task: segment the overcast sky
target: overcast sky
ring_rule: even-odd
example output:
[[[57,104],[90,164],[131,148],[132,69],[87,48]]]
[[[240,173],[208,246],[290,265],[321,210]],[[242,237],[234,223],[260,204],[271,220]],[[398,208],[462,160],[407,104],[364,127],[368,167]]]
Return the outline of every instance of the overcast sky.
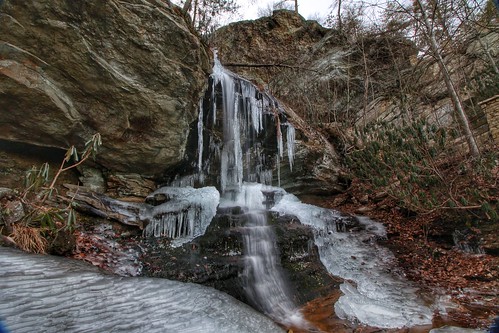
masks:
[[[319,16],[322,17],[326,17],[330,10],[329,8],[333,0],[298,0],[298,9],[300,14],[305,18],[315,17]],[[257,13],[259,8],[265,8],[270,5],[277,0],[258,0],[254,2],[247,0],[238,0],[241,7],[240,15],[242,15],[242,19],[254,19],[258,17]],[[287,1],[294,8],[294,1]]]

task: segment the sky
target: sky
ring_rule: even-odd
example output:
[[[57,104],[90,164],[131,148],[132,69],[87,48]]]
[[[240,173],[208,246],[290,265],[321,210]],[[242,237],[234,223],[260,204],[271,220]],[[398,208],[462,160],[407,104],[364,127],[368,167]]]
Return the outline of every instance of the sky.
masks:
[[[329,8],[333,0],[298,0],[298,10],[301,15],[305,18],[316,17],[326,17],[330,10]],[[238,0],[241,7],[240,12],[242,19],[254,19],[258,18],[257,11],[258,13],[258,8],[264,8],[276,1],[274,0],[258,0],[253,2],[248,0]],[[294,1],[290,0],[288,3],[294,7]]]

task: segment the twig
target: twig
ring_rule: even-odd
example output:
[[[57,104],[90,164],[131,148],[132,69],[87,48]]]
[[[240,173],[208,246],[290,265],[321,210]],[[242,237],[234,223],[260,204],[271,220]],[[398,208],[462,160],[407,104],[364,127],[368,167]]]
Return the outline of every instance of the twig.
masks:
[[[308,68],[297,66],[281,64],[272,64],[252,63],[224,63],[223,65],[226,67],[244,67],[263,68],[278,67],[294,69],[299,69],[313,72],[318,73],[319,71]]]

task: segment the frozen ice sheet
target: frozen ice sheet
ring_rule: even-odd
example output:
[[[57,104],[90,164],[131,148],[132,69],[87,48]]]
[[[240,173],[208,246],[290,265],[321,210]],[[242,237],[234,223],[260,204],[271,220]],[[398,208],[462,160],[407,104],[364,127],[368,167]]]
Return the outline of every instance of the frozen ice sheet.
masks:
[[[37,332],[53,333],[66,332],[125,332],[172,333],[265,332],[283,332],[280,328],[268,318],[222,292],[203,286],[161,279],[113,276],[104,274],[83,263],[59,257],[26,254],[19,251],[0,247],[0,315],[12,333]]]
[[[297,216],[301,223],[311,226],[314,230],[315,242],[318,247],[321,260],[328,271],[332,274],[352,282],[345,282],[341,287],[343,294],[335,305],[335,312],[341,318],[345,318],[371,326],[386,328],[409,327],[419,325],[431,324],[432,318],[432,310],[422,302],[417,295],[417,290],[395,269],[396,265],[393,254],[387,249],[376,244],[376,239],[387,236],[385,230],[381,224],[364,217],[357,217],[356,228],[351,231],[339,232],[341,226],[347,224],[346,218],[337,212],[307,204],[301,203],[294,195],[288,194],[271,210]]]

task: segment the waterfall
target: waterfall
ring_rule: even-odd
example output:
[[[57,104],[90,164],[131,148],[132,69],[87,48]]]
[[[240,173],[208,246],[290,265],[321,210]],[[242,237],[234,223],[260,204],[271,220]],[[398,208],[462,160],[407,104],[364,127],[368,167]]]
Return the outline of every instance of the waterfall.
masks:
[[[281,169],[285,164],[292,170],[295,151],[295,129],[288,121],[282,108],[272,96],[259,90],[248,81],[223,68],[215,54],[215,63],[206,95],[200,106],[197,128],[198,155],[194,174],[181,177],[171,184],[178,186],[189,186],[200,185],[205,181],[217,187],[207,187],[196,195],[192,187],[188,187],[187,192],[177,191],[157,194],[168,196],[168,202],[153,209],[153,220],[143,233],[147,235],[165,235],[182,240],[188,240],[202,234],[215,214],[216,205],[223,209],[237,207],[245,224],[241,229],[243,239],[245,268],[241,277],[248,300],[257,308],[276,321],[285,325],[302,328],[310,328],[293,302],[280,261],[273,228],[268,221],[269,209],[275,212],[296,216],[301,223],[311,227],[321,260],[328,272],[346,280],[340,287],[343,294],[335,305],[335,313],[341,318],[360,322],[366,325],[385,328],[406,327],[431,323],[433,312],[416,297],[416,290],[404,279],[391,273],[394,262],[393,255],[373,241],[376,237],[384,237],[384,228],[373,221],[357,218],[355,231],[347,231],[348,219],[333,211],[301,203],[297,198],[277,187],[271,186],[274,181],[280,187]],[[206,202],[207,192],[211,198]]]
[[[274,232],[267,222],[267,211],[255,212],[248,213],[248,221],[243,232],[243,237],[245,252],[245,266],[243,278],[245,283],[245,290],[250,300],[254,304],[264,313],[282,323],[290,325],[302,325],[304,321],[301,315],[297,310],[291,299],[290,293],[284,281],[277,251]]]
[[[272,185],[274,169],[279,174],[282,160],[286,154],[291,169],[294,156],[294,128],[288,121],[282,106],[269,94],[256,88],[252,83],[242,78],[223,67],[217,57],[215,52],[213,72],[210,78],[210,85],[206,93],[204,107],[198,118],[198,154],[197,169],[204,179],[217,176],[216,184],[222,193],[238,191],[244,182],[256,182],[268,185]],[[284,147],[283,132],[286,136],[286,151]],[[214,174],[216,167],[220,168],[219,172]],[[222,113],[221,118],[217,113]],[[209,137],[209,141],[203,138]]]
[[[280,161],[284,156],[282,132],[285,128],[287,132],[287,147],[288,159],[292,165],[294,146],[294,129],[290,123],[281,124],[281,120],[285,120],[284,112],[275,99],[268,95],[257,90],[253,84],[224,69],[216,57],[212,78],[214,86],[220,85],[222,92],[223,128],[223,140],[220,171],[220,188],[224,198],[221,206],[238,206],[243,209],[246,222],[242,232],[245,257],[245,264],[243,276],[244,288],[248,298],[254,306],[275,320],[286,325],[304,326],[304,320],[294,304],[286,285],[286,281],[281,268],[275,237],[272,227],[268,225],[264,191],[271,191],[272,171],[273,165],[267,161],[269,154],[264,148],[264,141],[272,138],[266,133],[260,134],[265,131],[265,119],[269,119],[276,134],[273,148],[276,158],[275,162],[279,175]],[[217,101],[216,90],[212,89],[212,100]],[[217,112],[217,105],[215,101],[213,112]]]
[[[275,235],[273,229],[268,223],[268,213],[266,206],[273,206],[274,202],[269,202],[268,197],[279,198],[284,194],[282,189],[257,183],[244,183],[238,191],[227,196],[221,202],[220,207],[224,208],[237,206],[242,208],[245,225],[242,229],[244,252],[244,261],[245,265],[242,278],[245,292],[252,305],[278,322],[287,325],[298,327],[306,327],[307,325],[301,314],[293,302],[280,262]]]
[[[282,133],[286,133],[286,151],[290,168],[294,157],[294,128],[287,120],[284,110],[273,96],[259,90],[250,82],[225,69],[217,58],[215,53],[214,67],[204,99],[199,102],[199,114],[196,128],[197,134],[197,150],[196,167],[190,175],[184,171],[169,183],[169,187],[165,187],[148,196],[153,198],[159,194],[168,196],[168,202],[156,202],[152,200],[154,207],[146,209],[142,214],[149,223],[144,230],[144,237],[160,237],[164,236],[174,239],[173,245],[179,245],[203,234],[215,214],[214,207],[218,205],[220,196],[213,193],[214,187],[210,186],[198,189],[193,188],[202,186],[208,181],[224,195],[230,197],[240,192],[244,182],[255,182],[271,186],[274,176],[274,170],[277,166],[277,183],[280,184],[280,168],[285,154]],[[221,112],[222,116],[216,116]]]

